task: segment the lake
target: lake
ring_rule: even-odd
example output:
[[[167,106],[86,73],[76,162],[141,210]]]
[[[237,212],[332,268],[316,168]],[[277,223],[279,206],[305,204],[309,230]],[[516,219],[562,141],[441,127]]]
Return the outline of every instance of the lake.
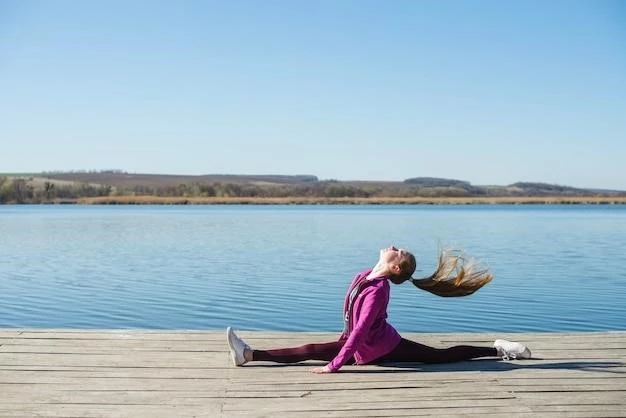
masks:
[[[395,244],[411,251],[418,257],[417,277],[431,274],[439,246],[459,247],[491,267],[495,280],[471,296],[463,298],[440,298],[407,284],[393,287],[388,319],[400,332],[550,331],[626,330],[626,205],[591,205],[349,206],[0,206],[0,327],[195,329],[219,329],[229,325],[242,330],[335,331],[342,330],[342,302],[348,285],[356,273],[374,265],[380,248]]]

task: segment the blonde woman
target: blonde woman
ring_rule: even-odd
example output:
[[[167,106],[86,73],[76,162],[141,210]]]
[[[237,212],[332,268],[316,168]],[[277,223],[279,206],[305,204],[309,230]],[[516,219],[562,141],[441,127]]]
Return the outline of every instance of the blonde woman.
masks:
[[[239,366],[252,361],[267,361],[281,363],[295,363],[308,360],[329,361],[325,366],[313,368],[312,373],[335,373],[344,365],[380,364],[390,362],[448,363],[483,357],[510,359],[525,359],[531,356],[530,350],[522,344],[503,340],[496,340],[492,347],[461,345],[442,349],[430,347],[404,338],[387,322],[387,310],[390,294],[390,283],[399,284],[409,281],[419,288],[443,297],[456,297],[470,295],[492,280],[492,275],[489,270],[477,268],[476,264],[468,263],[461,253],[454,251],[442,251],[437,268],[432,275],[418,280],[412,277],[416,267],[415,256],[408,251],[391,246],[380,251],[378,262],[374,267],[357,274],[347,292],[344,304],[344,330],[336,341],[308,344],[299,347],[264,350],[253,350],[228,327],[227,340],[233,365]]]

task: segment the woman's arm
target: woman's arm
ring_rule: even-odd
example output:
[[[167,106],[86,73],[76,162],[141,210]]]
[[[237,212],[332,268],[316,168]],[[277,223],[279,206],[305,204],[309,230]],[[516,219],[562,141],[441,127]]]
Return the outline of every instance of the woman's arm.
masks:
[[[361,309],[357,322],[337,356],[325,367],[330,372],[337,372],[355,352],[366,336],[368,332],[378,315],[381,308],[384,309],[388,299],[388,294],[384,287],[369,287],[363,290]]]

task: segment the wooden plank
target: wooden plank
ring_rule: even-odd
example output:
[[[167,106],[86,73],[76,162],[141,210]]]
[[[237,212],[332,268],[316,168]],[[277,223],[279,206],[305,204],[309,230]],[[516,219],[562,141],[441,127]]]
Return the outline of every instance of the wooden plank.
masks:
[[[0,350],[1,350],[3,346],[14,342],[15,338],[17,338],[22,331],[20,330],[14,330],[0,329]]]
[[[454,391],[449,390],[451,386],[426,387],[418,384],[381,387],[367,387],[355,389],[346,387],[340,388],[308,387],[290,388],[286,387],[278,388],[236,388],[211,380],[164,381],[129,379],[106,379],[102,380],[92,379],[90,381],[37,383],[20,383],[0,384],[3,394],[15,396],[19,394],[26,396],[28,391],[35,391],[39,393],[76,392],[84,393],[91,392],[114,392],[118,391],[141,392],[149,391],[182,392],[189,394],[200,393],[204,396],[211,397],[217,396],[242,398],[273,397],[319,397],[327,399],[349,399],[357,393],[359,397],[366,395],[369,400],[406,400],[406,396],[410,393],[412,399],[435,399],[479,398],[483,399],[511,398],[513,390],[505,390],[500,386],[495,385],[488,387],[483,386],[479,388],[474,385],[454,386]],[[611,390],[604,387],[595,387],[596,391]],[[8,400],[0,400],[0,404]],[[582,390],[578,387],[573,390]]]
[[[347,366],[339,373],[321,376],[308,373],[311,367],[322,362],[288,365],[257,363],[234,369],[229,363],[224,331],[44,330],[0,330],[0,416],[232,416],[457,416],[461,415],[570,416],[623,416],[626,409],[626,332],[606,333],[537,333],[500,335],[486,334],[407,334],[408,338],[441,347],[462,344],[491,345],[494,338],[502,337],[527,343],[536,359],[506,362],[493,359],[434,365],[416,363],[379,366]],[[256,347],[296,346],[313,341],[331,341],[336,333],[294,333],[241,331],[241,336]]]
[[[13,338],[19,335],[22,331],[21,329],[4,329],[0,328],[0,339],[8,339]]]
[[[407,416],[412,417],[433,416],[445,418],[447,417],[470,416],[480,417],[484,416],[491,417],[491,416],[498,417],[508,416],[517,417],[532,417],[569,418],[608,417],[626,417],[626,412],[618,410],[588,410],[584,408],[580,410],[549,410],[533,411],[533,409],[522,406],[490,407],[474,407],[470,405],[465,407],[456,409],[446,408],[431,408],[409,409],[392,408],[383,410],[379,409],[370,410],[342,411],[324,411],[318,415],[314,415],[309,411],[290,411],[286,412],[276,411],[271,414],[271,417],[281,417],[290,418],[318,416],[331,417],[388,417]],[[244,414],[236,416],[258,416],[260,415]]]
[[[61,343],[57,340],[41,341],[36,344],[27,343],[25,344],[14,340],[0,346],[0,353],[26,353],[30,352],[35,353],[55,353],[72,352],[76,353],[121,352],[127,352],[140,351],[147,352],[151,351],[160,352],[166,351],[181,352],[217,352],[224,353],[225,342],[218,344],[209,344],[193,342],[190,343],[151,341],[144,344],[140,341],[126,341],[122,343],[114,342],[103,340],[77,343],[75,342]]]
[[[492,385],[520,391],[539,390],[547,391],[559,388],[582,389],[591,389],[596,390],[601,387],[605,387],[609,390],[614,389],[626,390],[626,379],[622,377],[588,378],[577,378],[545,379],[528,378],[514,379],[479,376],[472,376],[468,378],[447,378],[437,379],[433,377],[426,379],[416,375],[413,379],[362,380],[346,379],[338,381],[331,380],[321,381],[314,377],[310,380],[299,379],[294,382],[292,378],[284,382],[272,382],[271,386],[265,381],[246,381],[228,378],[229,390],[237,391],[315,390],[320,391],[359,390],[397,388],[414,388],[422,390],[430,388],[444,388],[454,385],[455,390],[474,388],[478,390],[487,390]],[[129,385],[146,388],[168,385],[195,385],[210,386],[225,378],[224,374],[203,374],[196,377],[181,377],[163,378],[159,368],[142,376],[138,376],[134,373],[112,372],[100,373],[47,373],[36,371],[25,372],[21,371],[0,371],[0,388],[4,385],[28,385],[42,384],[85,387],[116,388],[123,388]]]
[[[145,404],[129,404],[125,403],[111,404],[87,404],[78,402],[76,403],[65,403],[53,404],[17,403],[0,408],[0,416],[7,417],[31,417],[35,416],[56,417],[99,417],[126,417],[130,418],[135,417],[167,418],[176,417],[205,417],[209,418],[222,416],[221,405],[217,403],[206,403],[202,405],[194,405],[190,406],[180,405]]]

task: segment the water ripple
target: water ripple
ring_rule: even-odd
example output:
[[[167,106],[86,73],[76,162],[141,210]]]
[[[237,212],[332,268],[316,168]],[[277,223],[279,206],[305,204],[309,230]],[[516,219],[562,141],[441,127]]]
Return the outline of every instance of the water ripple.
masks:
[[[418,275],[431,273],[439,245],[452,244],[466,249],[489,264],[495,275],[495,281],[468,298],[454,299],[438,298],[408,285],[392,286],[392,300],[389,307],[390,320],[400,331],[445,332],[468,331],[546,331],[621,330],[626,329],[626,273],[623,266],[626,243],[626,207],[503,207],[499,206],[445,207],[400,206],[396,207],[244,206],[214,207],[0,207],[0,327],[208,329],[231,325],[252,330],[338,331],[342,328],[341,309],[345,290],[355,273],[375,263],[378,248],[396,243],[411,249],[418,255]]]

